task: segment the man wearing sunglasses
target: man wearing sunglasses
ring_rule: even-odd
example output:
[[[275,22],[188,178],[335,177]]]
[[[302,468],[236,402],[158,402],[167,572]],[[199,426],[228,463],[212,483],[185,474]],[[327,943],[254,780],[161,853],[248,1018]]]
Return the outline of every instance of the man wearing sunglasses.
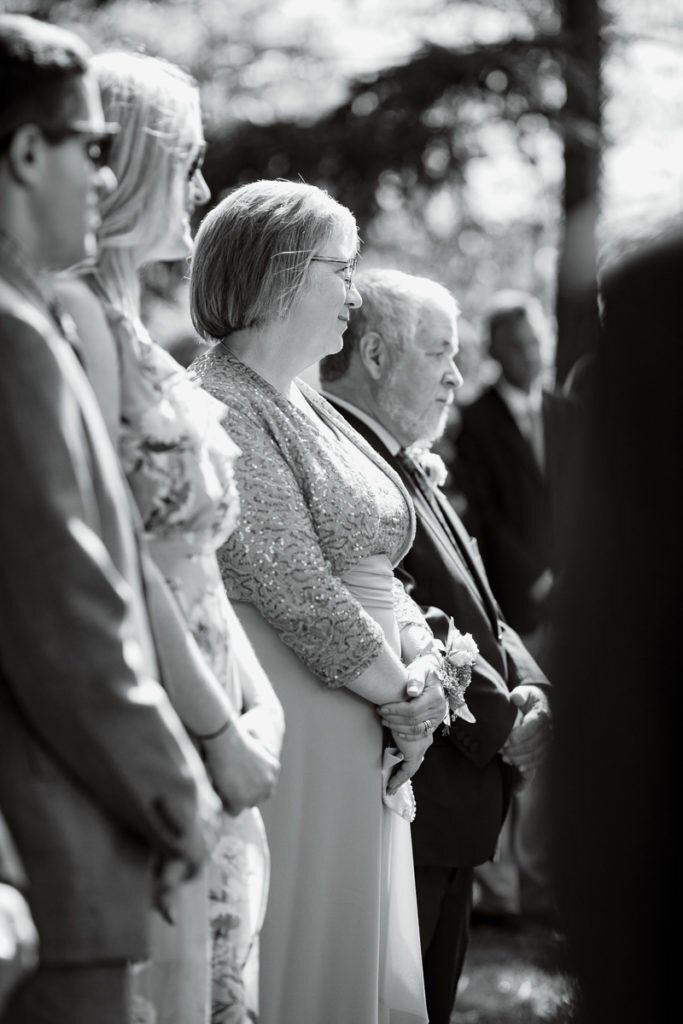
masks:
[[[28,880],[27,896],[40,938],[40,968],[15,988],[1,1024],[122,1024],[129,1020],[129,962],[146,959],[152,863],[162,864],[162,881],[172,863],[186,877],[197,871],[207,852],[206,833],[219,808],[202,767],[160,685],[141,583],[141,568],[126,493],[101,414],[75,352],[77,339],[54,302],[48,274],[95,254],[99,196],[114,180],[103,164],[105,142],[116,128],[105,124],[97,86],[88,69],[89,50],[70,33],[26,17],[0,15],[0,555],[0,808],[15,842]]]

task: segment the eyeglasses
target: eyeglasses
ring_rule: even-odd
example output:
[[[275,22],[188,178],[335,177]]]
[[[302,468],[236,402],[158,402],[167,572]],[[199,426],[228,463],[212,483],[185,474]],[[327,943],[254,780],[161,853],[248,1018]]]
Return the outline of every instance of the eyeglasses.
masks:
[[[322,262],[340,266],[346,269],[343,278],[347,288],[350,289],[353,283],[353,279],[358,260],[357,255],[350,260],[340,258],[317,256],[312,256],[309,262]]]
[[[52,145],[58,145],[70,138],[81,136],[84,140],[84,146],[87,157],[96,168],[107,166],[109,162],[113,140],[119,129],[118,125],[110,123],[95,126],[83,122],[70,124],[54,130],[44,128],[40,129],[45,139]]]
[[[188,182],[192,182],[196,174],[199,172],[203,165],[207,147],[206,142],[201,142],[199,146],[198,150],[194,158],[187,171],[187,178]]]

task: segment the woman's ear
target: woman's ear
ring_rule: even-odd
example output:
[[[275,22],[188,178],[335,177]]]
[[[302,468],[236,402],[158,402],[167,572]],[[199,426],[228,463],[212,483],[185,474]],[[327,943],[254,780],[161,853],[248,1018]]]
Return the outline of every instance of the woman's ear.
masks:
[[[380,333],[373,330],[365,333],[358,342],[358,350],[362,364],[371,378],[377,380],[383,376],[387,362],[387,354],[385,342]]]

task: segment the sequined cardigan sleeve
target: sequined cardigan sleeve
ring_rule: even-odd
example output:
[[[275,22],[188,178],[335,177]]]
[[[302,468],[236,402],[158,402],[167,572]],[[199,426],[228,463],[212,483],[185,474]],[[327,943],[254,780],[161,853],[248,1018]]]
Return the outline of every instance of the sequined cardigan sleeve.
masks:
[[[307,435],[307,424],[292,407],[284,413],[281,399],[268,392],[261,394],[249,375],[238,382],[218,380],[209,366],[197,374],[202,386],[226,403],[225,427],[243,452],[235,468],[242,512],[237,527],[217,555],[229,598],[251,603],[312,672],[330,686],[339,686],[354,680],[379,656],[384,644],[383,631],[346,588],[340,578],[344,568],[371,552],[371,534],[378,532],[375,524],[364,534],[365,519],[348,524],[343,504],[349,498],[328,454]]]
[[[226,424],[230,434],[244,452],[236,473],[241,503],[241,517],[237,528],[218,554],[220,568],[230,597],[251,602],[309,668],[329,685],[341,685],[355,678],[379,655],[383,641],[382,631],[332,572],[321,547],[306,501],[294,473],[282,458],[275,440],[253,419],[233,409]]]

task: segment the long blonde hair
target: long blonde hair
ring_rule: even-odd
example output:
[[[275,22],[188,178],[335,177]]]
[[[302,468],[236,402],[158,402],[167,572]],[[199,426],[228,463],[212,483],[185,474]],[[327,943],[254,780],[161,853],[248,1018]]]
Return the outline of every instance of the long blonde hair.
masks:
[[[117,180],[116,188],[100,204],[102,223],[99,233],[99,257],[95,266],[87,269],[108,299],[128,312],[137,312],[137,273],[146,252],[151,252],[167,228],[167,210],[178,162],[189,154],[199,117],[199,93],[194,79],[176,66],[164,60],[140,54],[112,51],[97,55],[91,63],[100,87],[106,120],[120,124],[120,131],[113,143],[110,165]]]

